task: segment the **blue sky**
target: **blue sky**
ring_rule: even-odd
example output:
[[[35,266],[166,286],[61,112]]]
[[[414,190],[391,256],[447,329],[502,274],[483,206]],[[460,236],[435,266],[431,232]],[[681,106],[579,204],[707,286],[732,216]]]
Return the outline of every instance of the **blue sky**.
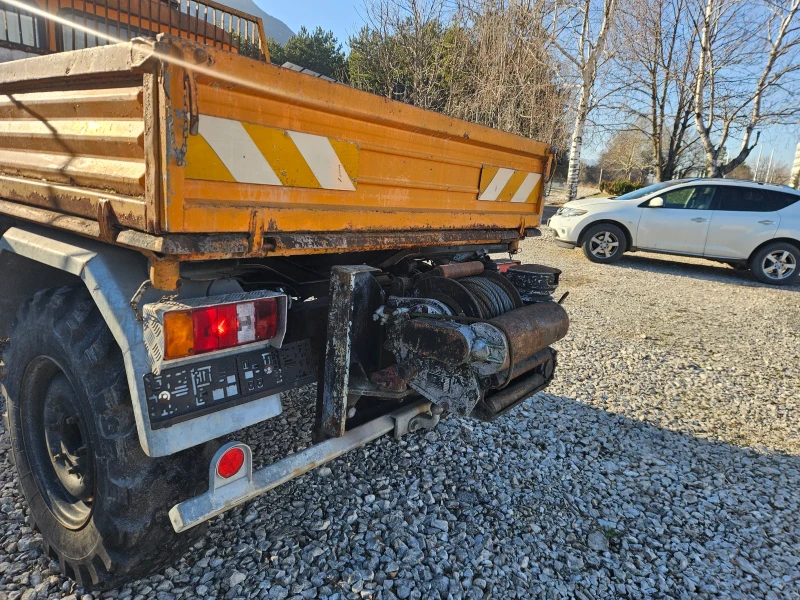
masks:
[[[359,29],[363,23],[363,0],[283,0],[279,2],[274,0],[254,0],[258,5],[269,14],[283,21],[291,29],[296,32],[304,25],[308,29],[313,29],[319,26],[326,30],[332,30],[341,43],[345,46],[349,36]]]
[[[254,0],[258,5],[268,13],[284,22],[296,33],[304,24],[309,30],[320,26],[326,30],[331,30],[347,50],[347,39],[363,25],[364,5],[362,0],[284,0],[280,2],[273,0]],[[761,141],[763,148],[761,161],[768,160],[773,147],[775,151],[775,160],[791,164],[793,160],[797,144],[800,140],[800,125],[795,127],[771,127],[762,132]],[[601,149],[589,145],[584,152],[585,159],[593,160]],[[730,153],[738,152],[739,140],[728,145]],[[758,151],[758,147],[752,154],[750,162],[754,165]]]

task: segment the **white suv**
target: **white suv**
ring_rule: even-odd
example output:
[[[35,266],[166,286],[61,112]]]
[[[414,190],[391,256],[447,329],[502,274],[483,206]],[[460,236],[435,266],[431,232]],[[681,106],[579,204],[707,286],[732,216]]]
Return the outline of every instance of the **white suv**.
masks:
[[[788,187],[755,182],[725,179],[687,179],[659,183],[615,198],[588,198],[570,202],[561,207],[548,223],[559,245],[572,248],[580,245],[589,260],[600,263],[610,263],[619,260],[626,251],[644,251],[701,257],[727,263],[737,268],[749,268],[758,280],[768,284],[787,285],[796,281],[800,272],[800,191]]]

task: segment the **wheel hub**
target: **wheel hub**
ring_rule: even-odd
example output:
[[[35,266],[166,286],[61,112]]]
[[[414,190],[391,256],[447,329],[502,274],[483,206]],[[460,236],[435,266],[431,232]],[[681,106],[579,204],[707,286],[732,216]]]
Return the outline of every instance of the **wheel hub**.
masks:
[[[591,242],[592,253],[596,256],[603,258],[610,258],[616,251],[619,246],[619,243],[616,237],[611,232],[598,232],[592,239]]]
[[[797,265],[794,255],[787,251],[780,250],[769,254],[764,259],[762,266],[763,271],[770,279],[781,280],[787,278],[793,273]]]
[[[54,517],[66,527],[75,530],[82,528],[91,519],[95,488],[95,472],[93,454],[86,425],[82,423],[79,399],[69,379],[55,362],[44,356],[36,359],[29,365],[23,386],[25,395],[21,403],[23,410],[21,421],[25,432],[28,457],[41,495]]]
[[[58,478],[68,492],[77,498],[84,501],[91,500],[93,491],[88,446],[83,441],[77,416],[65,413],[65,407],[62,399],[55,399],[48,396],[45,401],[45,435],[53,467]]]

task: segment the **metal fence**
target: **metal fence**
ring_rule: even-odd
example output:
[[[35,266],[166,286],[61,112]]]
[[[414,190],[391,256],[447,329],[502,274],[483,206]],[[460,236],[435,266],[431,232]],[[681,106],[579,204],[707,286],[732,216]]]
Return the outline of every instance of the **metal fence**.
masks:
[[[210,0],[197,1],[193,0],[61,0],[56,4],[51,2],[49,10],[61,17],[98,32],[94,35],[81,29],[46,20],[6,4],[0,0],[0,14],[3,18],[3,29],[0,33],[0,44],[17,48],[42,52],[75,50],[123,41],[139,36],[154,36],[159,33],[164,33],[231,51],[260,60],[265,60],[265,39],[261,19]],[[51,41],[55,42],[55,48],[51,48]]]

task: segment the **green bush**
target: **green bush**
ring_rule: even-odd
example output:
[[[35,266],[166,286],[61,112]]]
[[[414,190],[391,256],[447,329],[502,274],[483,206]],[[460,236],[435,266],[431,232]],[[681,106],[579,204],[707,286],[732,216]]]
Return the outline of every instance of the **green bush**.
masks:
[[[600,183],[600,192],[608,193],[613,196],[619,196],[639,189],[643,187],[643,183],[634,182],[627,180],[616,180],[612,181],[604,181]]]

